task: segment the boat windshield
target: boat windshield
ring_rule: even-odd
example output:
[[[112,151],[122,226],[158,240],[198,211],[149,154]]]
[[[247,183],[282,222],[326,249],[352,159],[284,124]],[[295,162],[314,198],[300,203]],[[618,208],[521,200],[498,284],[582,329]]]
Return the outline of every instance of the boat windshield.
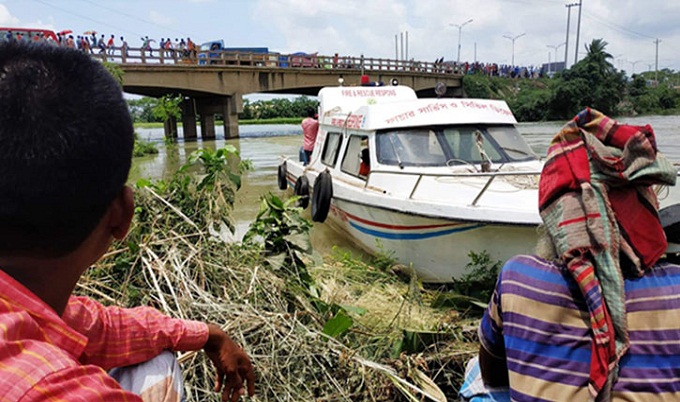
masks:
[[[477,164],[487,161],[494,163],[501,163],[536,160],[538,158],[513,125],[465,125],[463,126],[449,126],[419,127],[378,132],[376,136],[377,158],[379,163],[388,165],[409,166],[443,166],[470,163]]]

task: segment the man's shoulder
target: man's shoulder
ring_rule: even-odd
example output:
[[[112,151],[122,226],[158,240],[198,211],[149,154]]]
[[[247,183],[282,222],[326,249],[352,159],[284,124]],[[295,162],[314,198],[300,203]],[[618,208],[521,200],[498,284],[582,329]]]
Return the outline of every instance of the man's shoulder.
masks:
[[[17,400],[32,389],[49,380],[54,374],[79,368],[80,364],[70,355],[56,346],[40,339],[24,338],[17,336],[9,339],[5,337],[0,340],[0,376],[4,381],[0,382],[0,394],[12,400]],[[12,384],[9,388],[7,384]]]

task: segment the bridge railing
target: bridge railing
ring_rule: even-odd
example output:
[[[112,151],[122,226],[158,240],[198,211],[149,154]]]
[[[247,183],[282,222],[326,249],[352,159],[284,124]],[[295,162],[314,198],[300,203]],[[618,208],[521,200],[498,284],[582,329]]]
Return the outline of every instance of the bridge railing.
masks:
[[[95,50],[92,56],[103,61],[122,63],[159,64],[174,64],[208,66],[223,66],[287,68],[299,68],[370,71],[390,71],[415,72],[423,74],[459,74],[459,67],[454,63],[438,63],[408,60],[399,60],[367,57],[343,56],[328,56],[315,54],[284,54],[272,52],[268,53],[258,53],[227,51],[181,51],[154,49],[132,48],[125,49],[117,47],[108,49],[105,53]]]

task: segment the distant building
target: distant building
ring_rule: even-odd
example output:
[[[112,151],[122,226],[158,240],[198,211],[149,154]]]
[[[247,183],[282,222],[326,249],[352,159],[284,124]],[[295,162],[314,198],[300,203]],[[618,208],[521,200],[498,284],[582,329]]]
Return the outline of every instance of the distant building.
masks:
[[[545,76],[546,75],[552,76],[554,73],[563,71],[565,68],[565,64],[562,60],[562,62],[558,62],[546,63],[542,64],[541,69],[541,74]]]

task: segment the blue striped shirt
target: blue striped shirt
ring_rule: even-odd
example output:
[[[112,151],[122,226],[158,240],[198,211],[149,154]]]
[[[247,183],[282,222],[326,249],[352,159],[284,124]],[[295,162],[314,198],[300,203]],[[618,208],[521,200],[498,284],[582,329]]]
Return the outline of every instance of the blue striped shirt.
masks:
[[[490,354],[507,360],[511,398],[515,401],[587,401],[589,397],[588,386],[591,350],[591,335],[587,310],[577,285],[565,267],[531,256],[519,256],[508,260],[501,273],[492,299],[480,325],[480,339],[483,346]],[[626,308],[631,348],[621,359],[619,377],[613,388],[613,401],[680,401],[680,266],[667,263],[659,263],[643,277],[625,280]]]

